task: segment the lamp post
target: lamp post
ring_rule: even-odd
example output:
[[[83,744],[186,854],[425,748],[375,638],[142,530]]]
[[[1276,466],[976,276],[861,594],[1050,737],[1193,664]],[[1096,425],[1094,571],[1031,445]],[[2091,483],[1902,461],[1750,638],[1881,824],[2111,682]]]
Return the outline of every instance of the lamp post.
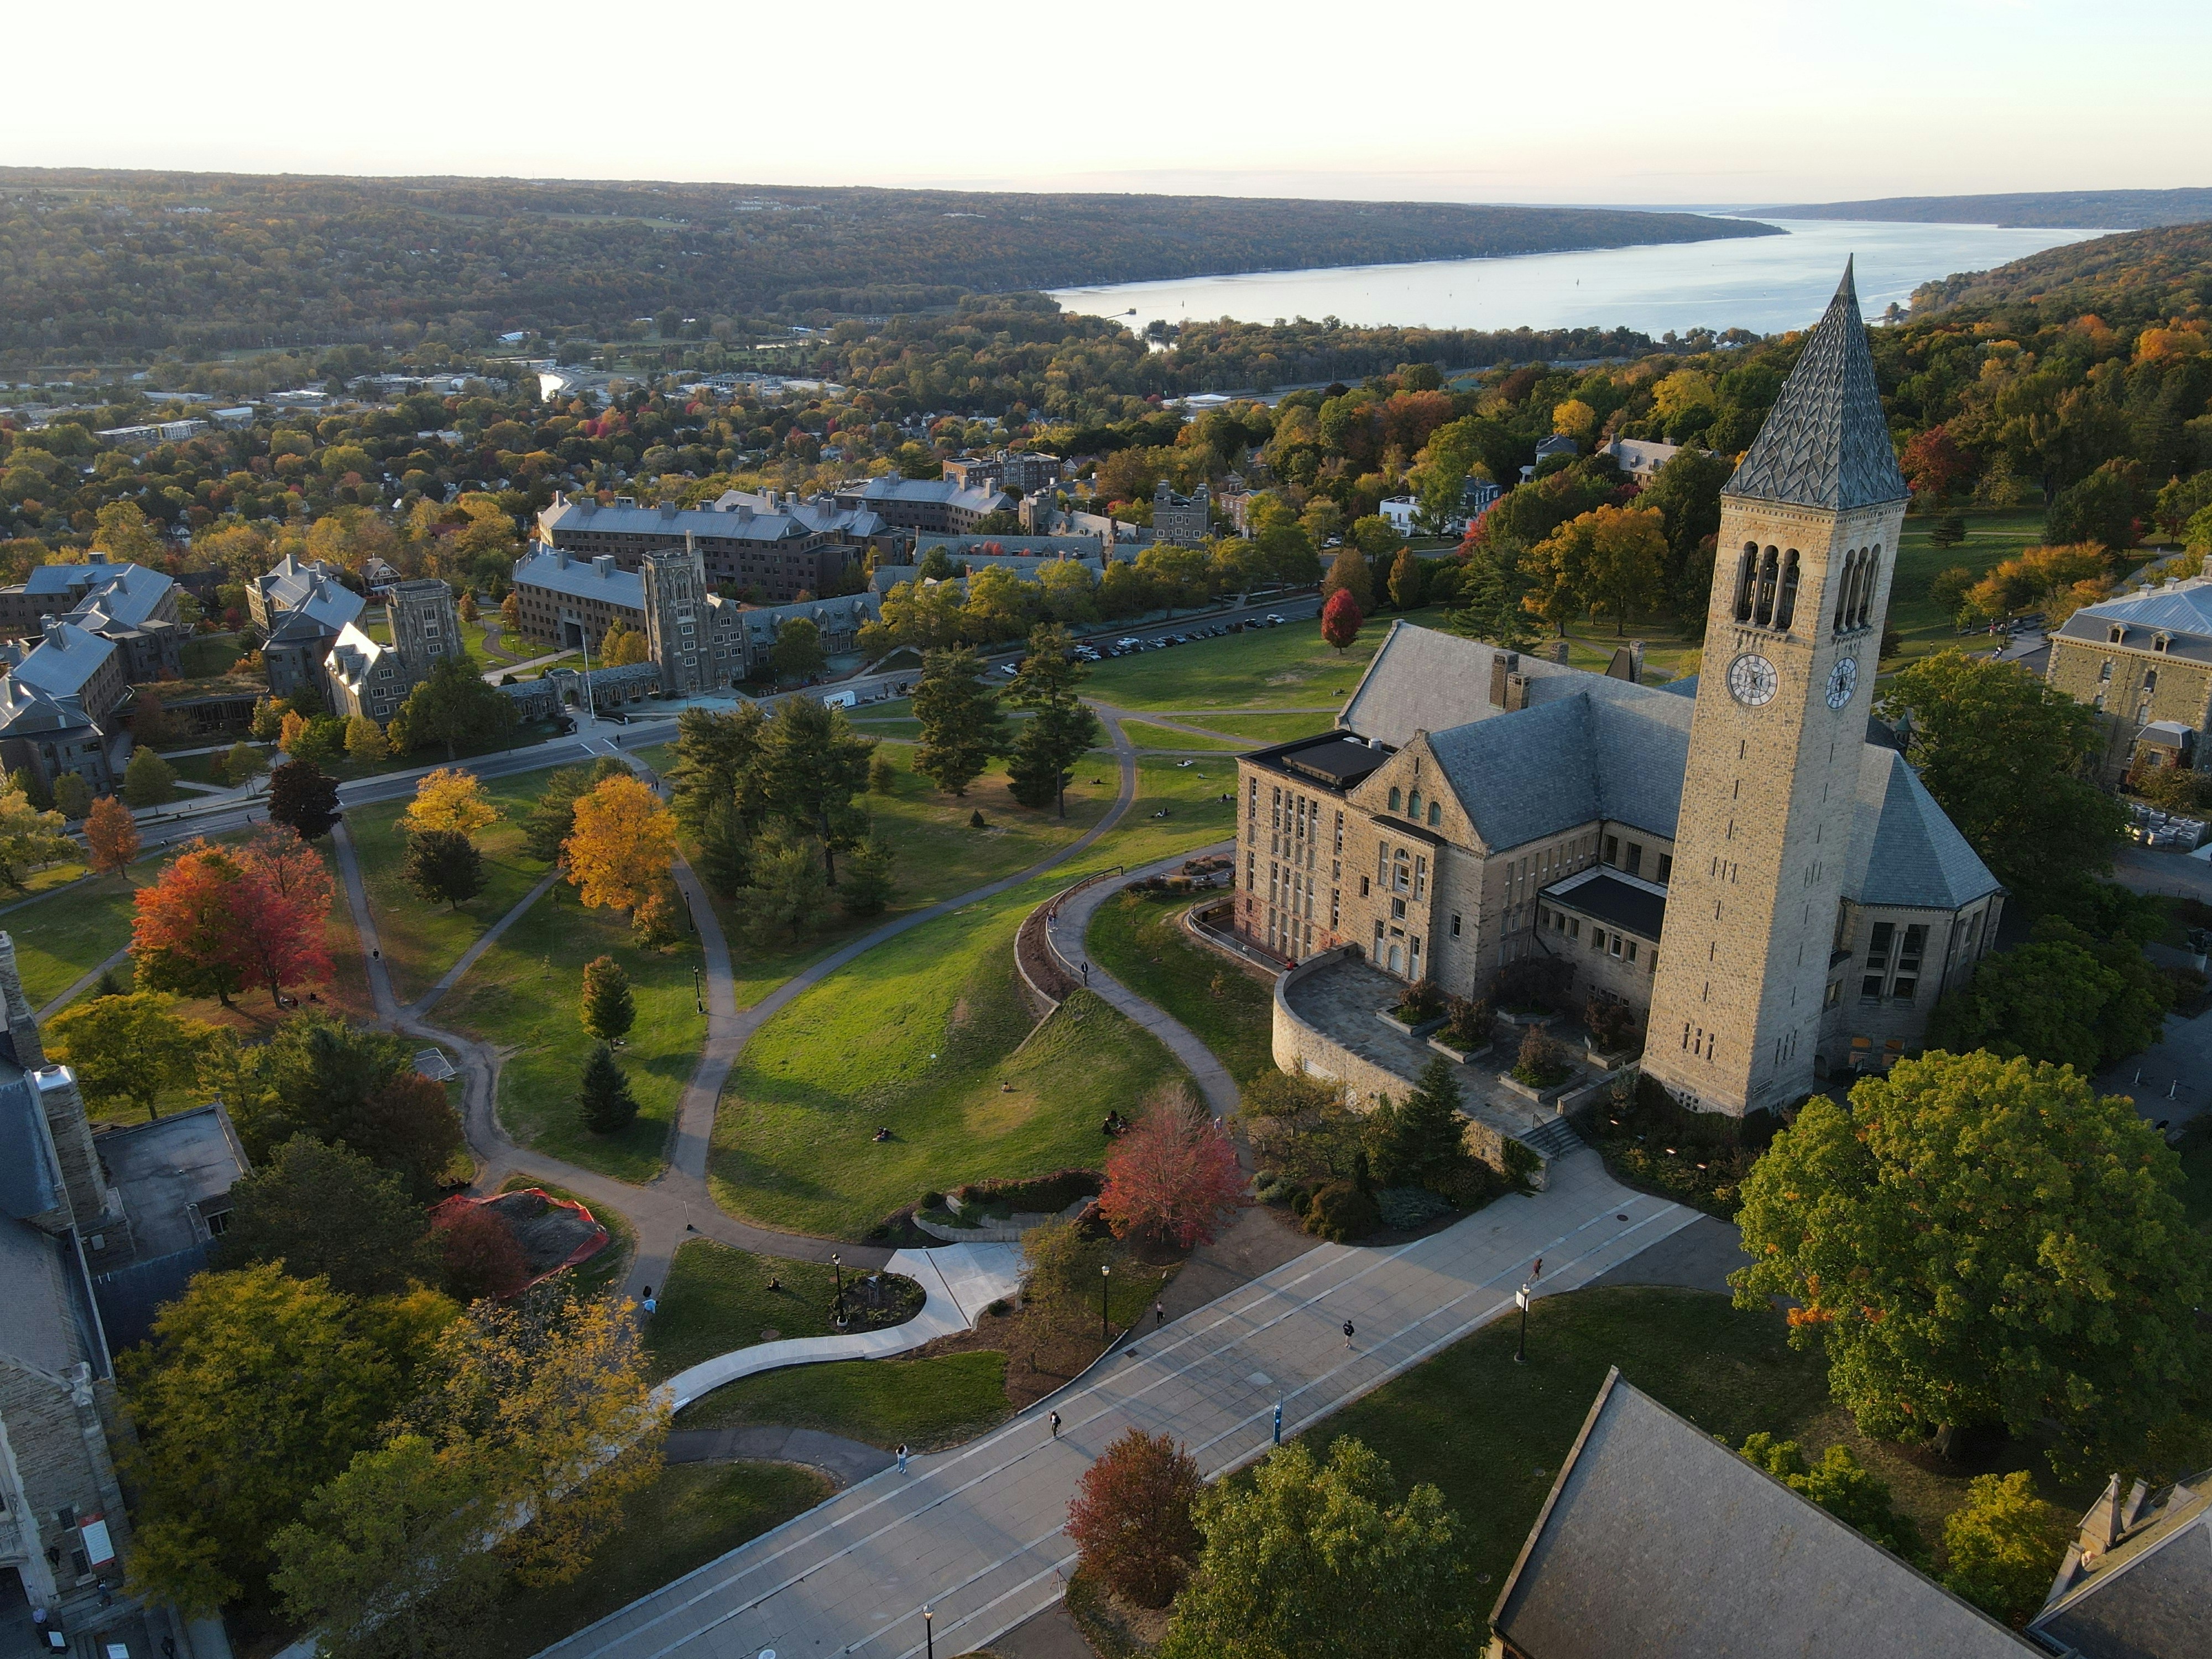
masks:
[[[927,1659],[933,1659],[933,1613],[928,1606],[922,1609],[925,1625]]]
[[[1514,1358],[1516,1363],[1525,1363],[1526,1337],[1528,1314],[1530,1299],[1530,1285],[1524,1281],[1516,1293],[1516,1301],[1519,1310],[1519,1341]]]
[[[1110,1265],[1102,1264],[1102,1292],[1101,1305],[1102,1341],[1110,1340],[1110,1328],[1109,1320],[1108,1292],[1110,1281]]]
[[[841,1328],[846,1324],[847,1320],[842,1295],[842,1255],[834,1250],[831,1256],[836,1287],[834,1311],[834,1322]]]

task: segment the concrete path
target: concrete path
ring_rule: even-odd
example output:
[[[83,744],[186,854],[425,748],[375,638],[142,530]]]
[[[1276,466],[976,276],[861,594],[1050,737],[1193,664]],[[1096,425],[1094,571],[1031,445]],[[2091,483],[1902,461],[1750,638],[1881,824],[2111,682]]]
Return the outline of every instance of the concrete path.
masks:
[[[973,1328],[986,1306],[1018,1293],[1021,1279],[1021,1249],[1015,1244],[959,1244],[924,1250],[900,1249],[890,1257],[886,1269],[916,1280],[925,1289],[926,1304],[915,1317],[898,1325],[866,1331],[754,1343],[687,1368],[662,1384],[672,1410],[679,1410],[714,1389],[748,1376],[797,1364],[882,1358],[916,1349],[939,1338]]]
[[[97,964],[36,1012],[36,1018],[42,1024],[64,1009],[73,1000],[96,984],[106,972],[121,968],[131,959],[131,946],[126,945],[100,963]],[[127,975],[124,982],[130,983]]]
[[[670,1464],[757,1461],[797,1463],[820,1470],[846,1486],[895,1467],[894,1454],[868,1444],[817,1431],[764,1425],[708,1430],[679,1431],[670,1433],[664,1443],[664,1458]]]
[[[1504,1198],[1451,1228],[1394,1249],[1323,1246],[1122,1349],[1049,1401],[1064,1420],[1056,1439],[1036,1407],[965,1447],[914,1460],[909,1474],[882,1474],[546,1650],[564,1659],[749,1659],[761,1652],[908,1659],[925,1651],[922,1606],[934,1609],[934,1641],[950,1655],[981,1646],[1058,1600],[1073,1553],[1060,1532],[1077,1481],[1091,1460],[1131,1426],[1175,1434],[1211,1479],[1265,1454],[1278,1403],[1287,1434],[1304,1428],[1506,1311],[1534,1257],[1546,1259],[1540,1293],[1573,1290],[1696,1220],[1695,1212],[1618,1187],[1589,1152],[1560,1161],[1547,1193]]]

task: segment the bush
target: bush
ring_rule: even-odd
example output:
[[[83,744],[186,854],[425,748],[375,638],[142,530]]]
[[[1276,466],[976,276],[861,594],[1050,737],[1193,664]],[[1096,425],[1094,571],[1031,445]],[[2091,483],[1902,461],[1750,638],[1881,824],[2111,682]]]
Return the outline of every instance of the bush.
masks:
[[[1496,1014],[1489,1000],[1454,996],[1446,999],[1446,1024],[1437,1035],[1445,1044],[1471,1054],[1488,1048],[1493,1040]]]
[[[1443,1017],[1447,1010],[1443,994],[1432,980],[1424,978],[1410,987],[1394,1012],[1396,1018],[1408,1025],[1419,1025]]]
[[[1603,1053],[1619,1053],[1633,1047],[1637,1026],[1634,1011],[1626,1003],[1604,1000],[1594,996],[1585,1004],[1583,1018],[1592,1047]]]
[[[1082,1169],[1064,1169],[1042,1176],[1018,1179],[992,1179],[965,1184],[953,1190],[963,1210],[975,1206],[994,1212],[1057,1212],[1080,1199],[1097,1197],[1102,1189],[1103,1177],[1099,1171]]]
[[[1700,1113],[1683,1107],[1662,1085],[1640,1076],[1632,1088],[1623,1088],[1592,1118],[1583,1120],[1615,1176],[1729,1220],[1739,1208],[1741,1183],[1782,1124],[1774,1114],[1761,1109],[1740,1119],[1719,1113]]]
[[[1451,1200],[1426,1187],[1393,1187],[1382,1189],[1376,1196],[1376,1205],[1382,1224],[1393,1230],[1411,1231],[1453,1209]]]
[[[1530,1179],[1541,1167],[1542,1161],[1539,1154],[1519,1140],[1508,1138],[1503,1142],[1503,1156],[1505,1167],[1504,1179],[1515,1190],[1528,1191]]]
[[[1565,1080],[1573,1072],[1563,1046],[1541,1026],[1530,1026],[1525,1033],[1510,1076],[1523,1085],[1540,1090],[1552,1087]]]
[[[1339,1180],[1326,1182],[1314,1192],[1304,1218],[1307,1231],[1330,1243],[1352,1243],[1371,1234],[1382,1225],[1382,1216],[1376,1200],[1352,1181]]]

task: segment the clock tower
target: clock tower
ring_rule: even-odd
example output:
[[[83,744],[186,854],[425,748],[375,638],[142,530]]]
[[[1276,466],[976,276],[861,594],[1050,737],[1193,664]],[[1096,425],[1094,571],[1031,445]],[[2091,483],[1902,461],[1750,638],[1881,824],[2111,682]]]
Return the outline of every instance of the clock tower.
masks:
[[[1883,415],[1850,265],[1759,434],[1723,490],[1714,578],[1643,1070],[1691,1106],[1734,1115],[1788,1105],[1813,1089],[1813,1063],[1850,844],[1872,686],[1907,494]]]

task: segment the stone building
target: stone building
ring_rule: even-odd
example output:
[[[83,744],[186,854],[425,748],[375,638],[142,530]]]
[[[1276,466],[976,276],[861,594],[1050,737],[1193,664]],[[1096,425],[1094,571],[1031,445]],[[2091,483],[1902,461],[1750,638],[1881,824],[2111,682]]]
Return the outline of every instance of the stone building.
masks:
[[[884,476],[839,486],[833,497],[838,507],[871,509],[890,525],[908,531],[958,534],[972,532],[981,520],[996,512],[1012,508],[1013,501],[993,483],[967,487],[951,477],[930,481]]]
[[[1288,964],[1345,945],[1401,980],[1431,979],[1454,994],[1484,994],[1501,969],[1539,953],[1563,963],[1574,997],[1618,999],[1650,1023],[1646,1066],[1705,1105],[1734,1110],[1809,1091],[1814,1075],[1882,1066],[1919,1044],[1929,1009],[1994,944],[2002,892],[1867,710],[1868,687],[1837,667],[1844,646],[1878,637],[1880,566],[1870,551],[1838,562],[1843,592],[1822,589],[1821,508],[1775,505],[1759,511],[1797,515],[1795,556],[1746,553],[1751,570],[1720,569],[1704,676],[1665,688],[1642,684],[1634,653],[1603,675],[1396,623],[1329,734],[1240,757],[1237,933]],[[1713,701],[1760,710],[1787,695],[1833,719],[1802,739],[1711,715]],[[1845,428],[1803,408],[1806,381],[1795,376],[1767,429],[1818,456]],[[1749,543],[1744,484],[1759,484],[1765,434],[1747,457],[1727,524]],[[1799,1039],[1778,1073],[1772,1024],[1786,1016]],[[1831,337],[1858,326],[1854,301],[1823,322]],[[1816,378],[1826,356],[1808,346]]]
[[[538,544],[538,550],[516,561],[512,573],[520,631],[527,637],[565,647],[599,651],[606,631],[617,621],[641,632],[644,627],[643,583],[639,574],[622,568],[612,554],[600,553],[585,560],[564,549]]]
[[[774,511],[762,511],[757,503],[767,499],[732,491],[709,508],[680,508],[672,502],[641,508],[632,497],[619,497],[611,507],[559,494],[538,519],[538,540],[585,561],[605,554],[623,570],[636,572],[647,552],[693,546],[702,558],[710,585],[751,590],[772,603],[836,592],[870,537],[861,527],[875,520],[840,520],[836,509],[863,507],[868,504],[839,500],[818,514],[792,498],[775,498]]]
[[[106,553],[93,550],[81,565],[44,565],[31,571],[24,582],[0,588],[0,638],[36,634],[45,618],[67,616],[90,600],[107,594],[132,612],[133,624],[153,621],[177,623],[179,614],[171,578],[133,562],[112,561]]]
[[[2046,683],[2100,712],[2107,738],[2099,770],[2104,781],[2113,784],[2136,768],[2198,764],[2204,733],[2212,728],[2212,578],[2199,577],[2150,586],[2076,611],[2051,636]]]
[[[338,568],[324,562],[301,562],[289,555],[249,586],[248,605],[256,623],[264,633],[262,653],[270,693],[282,700],[308,689],[324,694],[323,664],[347,624],[356,622],[367,605],[362,596],[343,583]]]
[[[943,477],[965,489],[993,485],[1001,489],[1016,489],[1030,494],[1058,483],[1064,466],[1060,458],[1037,452],[1010,451],[988,456],[957,458],[943,462]]]
[[[1164,481],[1157,483],[1152,503],[1152,531],[1156,542],[1188,547],[1197,546],[1212,534],[1210,500],[1207,484],[1200,483],[1188,497],[1178,494]]]
[[[465,644],[455,597],[447,583],[434,578],[403,581],[393,586],[386,608],[392,643],[374,641],[354,622],[346,623],[324,662],[325,683],[333,712],[342,720],[362,714],[381,725],[390,722],[416,684],[427,678],[438,661],[448,656],[465,656]]]
[[[642,605],[649,655],[659,670],[659,690],[664,696],[688,696],[732,686],[744,673],[746,652],[738,605],[715,597],[708,589],[702,556],[694,545],[656,551],[645,555],[641,569]]]

